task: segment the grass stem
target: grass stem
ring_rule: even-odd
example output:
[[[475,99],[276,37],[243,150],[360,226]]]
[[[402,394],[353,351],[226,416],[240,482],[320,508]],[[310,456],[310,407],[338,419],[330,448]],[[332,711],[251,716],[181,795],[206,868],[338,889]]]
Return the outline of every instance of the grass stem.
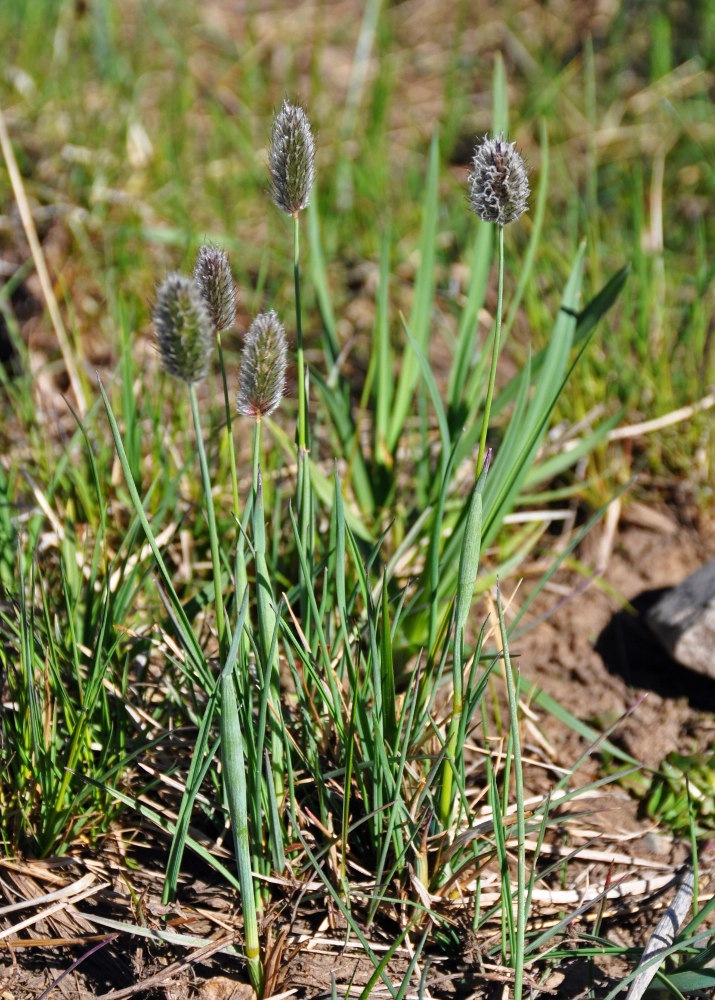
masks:
[[[498,226],[498,297],[488,387],[483,417],[477,462],[477,469],[481,471],[485,452],[491,407],[494,393],[498,356],[499,356],[503,305],[504,263],[504,226]]]
[[[298,401],[298,414],[297,441],[299,453],[308,451],[309,445],[309,435],[307,421],[307,407],[304,352],[302,330],[302,320],[300,286],[300,244],[299,235],[300,231],[299,214],[296,212],[293,218],[293,262],[296,320],[297,359]]]
[[[225,663],[226,647],[226,635],[222,583],[221,565],[210,475],[202,435],[196,394],[194,383],[189,383],[189,391],[192,413],[196,435],[196,439],[204,493],[210,545],[213,575],[216,621],[221,663]]]
[[[511,957],[514,970],[514,1000],[521,1000],[523,987],[525,928],[526,915],[525,908],[526,885],[525,822],[523,774],[519,730],[518,701],[518,678],[515,684],[508,646],[508,640],[500,592],[497,588],[497,603],[502,651],[503,651],[504,674],[508,697],[510,718],[510,738],[512,746],[517,822],[517,917],[515,950]]]

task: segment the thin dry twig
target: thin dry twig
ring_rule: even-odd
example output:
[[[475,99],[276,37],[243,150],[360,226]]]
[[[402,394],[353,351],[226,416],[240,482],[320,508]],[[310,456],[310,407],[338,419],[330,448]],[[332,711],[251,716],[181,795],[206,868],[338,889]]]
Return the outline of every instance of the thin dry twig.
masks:
[[[715,407],[715,393],[711,393],[692,404],[675,410],[654,419],[631,425],[616,428],[609,432],[607,436],[608,441],[622,440],[640,436],[689,419],[697,413]]]
[[[680,926],[691,906],[694,888],[694,874],[692,868],[688,868],[679,886],[673,901],[661,918],[651,935],[643,952],[639,966],[644,966],[643,970],[634,979],[625,1000],[640,1000],[662,963],[663,957],[658,962],[655,957],[671,945]]]

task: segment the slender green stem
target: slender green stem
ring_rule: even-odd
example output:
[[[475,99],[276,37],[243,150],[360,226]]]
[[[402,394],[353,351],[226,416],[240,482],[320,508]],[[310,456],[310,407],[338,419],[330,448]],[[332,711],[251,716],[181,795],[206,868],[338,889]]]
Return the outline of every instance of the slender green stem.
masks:
[[[297,442],[300,452],[306,452],[309,447],[309,437],[307,421],[307,406],[305,376],[305,364],[302,331],[302,323],[300,289],[299,231],[299,216],[297,212],[294,216],[294,260],[293,264],[295,295],[296,323],[298,395],[298,415]]]
[[[499,354],[502,319],[503,301],[504,266],[504,226],[498,226],[498,298],[488,388],[484,411],[477,463],[477,469],[481,471],[485,452],[489,421],[495,383],[497,364]]]
[[[233,507],[235,516],[238,520],[240,513],[238,482],[234,443],[232,432],[231,404],[229,396],[221,337],[221,333],[217,331],[217,342],[222,379],[226,420],[226,431],[229,456],[232,489]]]
[[[254,502],[258,492],[258,481],[260,465],[261,426],[261,419],[256,418],[254,425],[252,461],[252,483]]]
[[[308,571],[312,565],[313,549],[313,534],[311,529],[312,519],[312,501],[310,477],[309,452],[298,450],[297,499],[299,534],[303,550],[306,556]],[[300,603],[303,629],[306,635],[311,635],[311,617],[312,611],[308,594],[311,586],[311,577],[302,576],[299,582]]]
[[[223,595],[221,577],[221,566],[218,539],[208,466],[201,430],[195,387],[192,382],[189,386],[189,392],[196,437],[205,501],[212,561],[217,630],[221,662],[224,663],[227,650],[226,645],[226,640]]]
[[[497,604],[504,661],[504,672],[509,704],[511,739],[513,751],[513,763],[517,819],[517,920],[515,953],[512,957],[514,972],[514,1000],[521,1000],[523,984],[525,931],[526,914],[525,909],[525,871],[526,867],[524,793],[522,762],[520,746],[518,708],[518,695],[511,664],[508,646],[508,639],[505,625],[500,593],[497,591]]]
[[[308,409],[307,384],[302,332],[302,317],[300,287],[300,276],[299,213],[294,214],[294,273],[297,351],[298,405],[297,443],[298,449],[297,503],[300,537],[305,551],[310,559],[313,550],[312,537],[312,507],[309,459],[310,436],[308,424]],[[307,585],[304,580],[300,588],[301,600],[301,610],[305,634],[310,635],[310,606],[307,596]]]
[[[231,480],[234,517],[240,524],[240,503],[238,485],[237,467],[232,429],[232,408],[228,390],[225,365],[220,330],[217,334],[217,341],[222,379],[226,420],[226,435],[228,448]],[[239,595],[243,593],[247,584],[247,571],[245,555],[245,544],[241,528],[236,524],[236,544],[234,558],[235,593]],[[247,645],[248,639],[244,632],[241,638],[242,644]]]

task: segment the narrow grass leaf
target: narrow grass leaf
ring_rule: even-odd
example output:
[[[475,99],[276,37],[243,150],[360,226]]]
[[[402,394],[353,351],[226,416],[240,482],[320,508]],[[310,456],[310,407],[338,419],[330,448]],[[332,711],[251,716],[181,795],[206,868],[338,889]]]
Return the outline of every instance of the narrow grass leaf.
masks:
[[[413,304],[410,315],[409,327],[417,345],[422,352],[426,351],[431,322],[435,282],[434,267],[438,206],[439,148],[436,130],[432,138],[426,179],[420,247],[420,267],[415,283]],[[408,353],[403,359],[390,419],[387,442],[390,453],[394,455],[407,416],[414,405],[413,395],[418,376],[417,357]]]
[[[565,448],[557,453],[533,466],[524,482],[524,489],[533,489],[539,482],[552,483],[569,468],[576,464],[582,458],[591,455],[606,439],[609,432],[621,422],[624,412],[620,410],[610,418],[600,423],[596,429],[576,440],[574,447]]]
[[[501,644],[503,655],[503,672],[506,683],[509,706],[510,726],[510,741],[512,749],[517,821],[517,850],[516,929],[514,947],[511,956],[514,973],[513,1000],[521,1000],[523,985],[526,914],[525,905],[526,888],[525,883],[525,835],[524,791],[519,724],[519,677],[513,676],[500,590],[497,588],[497,607]],[[508,792],[508,778],[505,774],[505,792]],[[511,899],[508,905],[511,911]]]
[[[313,867],[313,869],[323,883],[328,894],[346,921],[349,929],[353,932],[363,947],[366,954],[378,972],[378,978],[382,978],[391,996],[396,998],[397,992],[390,982],[385,972],[386,962],[377,957],[365,936],[337,891],[328,878],[324,874],[322,866],[315,856],[298,828],[297,833],[306,854]],[[390,949],[390,957],[401,943],[409,928],[409,924],[401,932]]]
[[[389,606],[387,580],[383,573],[380,657],[380,676],[382,691],[383,730],[385,739],[392,750],[396,749],[397,723],[395,707],[395,682],[392,649],[392,642],[389,615]]]
[[[494,475],[487,484],[484,500],[485,516],[483,545],[488,545],[497,533],[506,514],[510,511],[531,467],[535,455],[546,433],[552,412],[569,377],[589,342],[584,343],[565,376],[575,323],[575,309],[580,288],[583,251],[582,245],[563,296],[562,304],[544,365],[534,389],[534,394],[525,414],[517,458],[511,459],[503,474],[499,466],[501,455],[497,453]]]
[[[382,238],[380,261],[380,276],[376,299],[376,311],[372,352],[375,370],[374,391],[374,453],[379,464],[388,466],[392,464],[391,456],[387,445],[394,384],[393,367],[393,359],[390,342],[389,328],[390,235],[388,228]]]
[[[480,471],[469,501],[459,563],[456,597],[456,612],[455,625],[457,632],[463,634],[470,613],[481,550],[482,517],[483,511],[482,501],[489,467],[490,456],[488,451],[483,470]]]
[[[630,488],[634,481],[632,481],[623,485],[609,501],[596,511],[572,538],[562,552],[558,553],[549,568],[539,579],[536,585],[524,600],[510,625],[510,635],[512,640],[521,637],[539,621],[533,622],[519,630],[518,626],[533,602],[566,559],[580,544],[594,525],[601,519],[612,502],[616,500]]]

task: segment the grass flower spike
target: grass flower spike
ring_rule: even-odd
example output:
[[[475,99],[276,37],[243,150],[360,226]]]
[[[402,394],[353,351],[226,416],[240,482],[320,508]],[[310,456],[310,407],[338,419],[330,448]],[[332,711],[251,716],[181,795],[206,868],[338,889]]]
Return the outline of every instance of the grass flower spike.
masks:
[[[279,404],[284,392],[286,367],[286,345],[285,330],[273,310],[256,316],[246,335],[243,350],[237,397],[237,408],[240,414],[259,418],[272,414]]]
[[[472,210],[483,221],[495,223],[501,227],[518,220],[526,210],[530,190],[527,172],[523,159],[516,149],[515,143],[507,143],[501,135],[490,138],[486,135],[476,148],[473,161],[473,169],[469,178],[469,203]]]
[[[269,165],[271,175],[273,199],[278,209],[293,217],[308,205],[310,193],[315,178],[314,157],[314,142],[309,121],[303,109],[284,100],[282,108],[273,121]]]
[[[193,277],[207,307],[216,331],[220,332],[232,328],[236,317],[236,303],[233,279],[227,255],[223,250],[214,245],[202,245],[199,251],[194,268]]]
[[[169,374],[189,384],[203,380],[208,373],[213,341],[213,329],[211,317],[198,288],[193,280],[177,272],[172,272],[165,279],[159,288],[152,315],[156,330],[158,346],[162,365]]]

